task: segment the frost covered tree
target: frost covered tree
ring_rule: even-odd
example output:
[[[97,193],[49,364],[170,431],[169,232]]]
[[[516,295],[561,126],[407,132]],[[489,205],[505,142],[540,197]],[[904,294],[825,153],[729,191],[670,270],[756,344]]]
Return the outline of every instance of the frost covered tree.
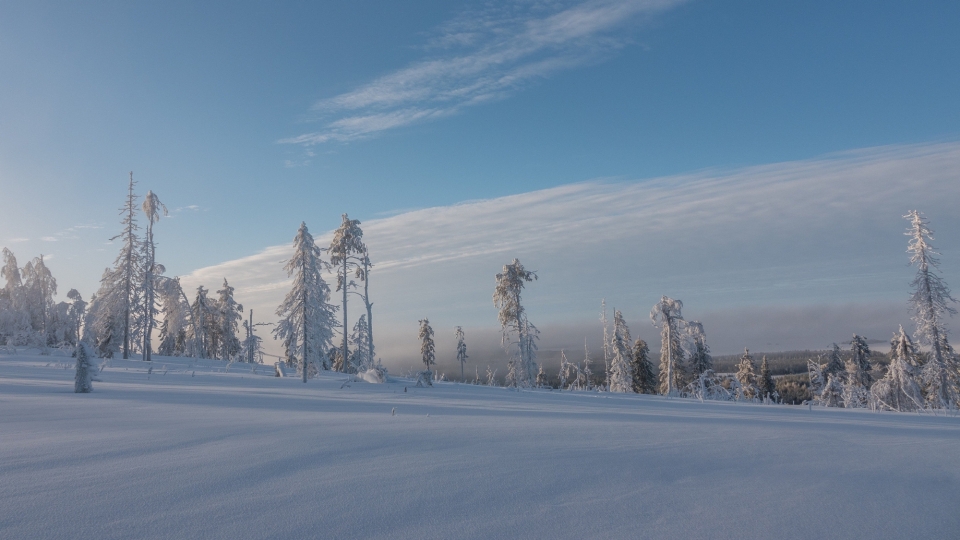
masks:
[[[75,393],[87,393],[92,392],[92,380],[94,367],[90,359],[86,344],[80,343],[76,348],[74,354],[76,358],[75,375]]]
[[[309,232],[305,223],[302,223],[294,240],[294,254],[286,263],[284,268],[290,276],[294,277],[293,286],[275,313],[282,319],[274,331],[275,336],[286,344],[288,354],[300,355],[300,370],[304,384],[308,378],[309,365],[313,362],[319,363],[322,355],[330,345],[336,323],[335,318],[335,308],[328,303],[330,292],[329,287],[323,279],[321,273],[324,266],[320,251]]]
[[[837,343],[833,343],[831,351],[828,356],[828,361],[822,372],[825,379],[831,375],[840,380],[845,372],[844,362],[842,358],[840,348]]]
[[[57,283],[49,269],[45,264],[42,254],[31,262],[27,263],[23,269],[23,289],[26,296],[28,312],[30,316],[32,327],[39,337],[38,344],[45,347],[51,344],[51,333],[48,327],[50,312],[54,304],[53,298],[57,291]]]
[[[865,338],[854,333],[851,343],[851,355],[846,364],[846,382],[844,398],[846,407],[858,408],[867,406],[869,394],[868,390],[872,383],[872,377],[870,373],[872,367],[869,360],[871,352]]]
[[[536,388],[545,388],[549,386],[547,379],[547,376],[543,367],[542,363],[540,363],[538,371],[536,377]]]
[[[131,171],[128,187],[128,194],[124,205],[121,209],[123,231],[109,240],[121,240],[121,250],[116,259],[109,279],[101,281],[102,287],[106,285],[109,289],[99,296],[105,301],[104,308],[110,312],[118,311],[123,320],[122,355],[122,359],[127,359],[131,350],[131,334],[141,299],[137,278],[142,262],[138,248],[139,243],[138,234],[139,227],[136,218],[137,196],[134,192],[135,182]]]
[[[615,309],[614,314],[613,333],[611,345],[612,353],[610,368],[610,374],[609,391],[625,393],[633,392],[633,379],[631,371],[631,360],[632,356],[630,331],[624,320],[620,311]]]
[[[749,350],[745,348],[745,352],[742,356],[740,361],[737,366],[736,378],[742,390],[744,398],[751,399],[758,397],[759,390],[756,384],[756,370],[752,355],[750,355]]]
[[[920,386],[917,382],[919,373],[916,367],[917,361],[917,353],[910,338],[900,326],[891,341],[891,360],[886,375],[872,386],[870,390],[874,402],[877,408],[901,412],[918,410],[924,408],[924,401]]]
[[[510,372],[507,377],[508,384],[517,388],[528,387],[534,382],[536,366],[534,357],[530,353],[536,350],[533,346],[534,336],[528,335],[532,325],[528,322],[524,308],[521,302],[521,293],[526,283],[537,279],[536,272],[526,270],[517,258],[509,264],[504,266],[502,272],[497,274],[493,302],[495,306],[499,310],[498,317],[502,333],[501,344],[507,347],[512,335],[516,335],[517,352],[510,365]]]
[[[351,354],[351,367],[349,371],[363,372],[374,367],[374,361],[372,353],[369,348],[369,331],[365,314],[361,315],[354,326],[350,338],[350,342],[353,346],[353,350]]]
[[[916,325],[915,337],[918,343],[929,348],[928,358],[922,369],[921,378],[928,406],[932,408],[947,408],[956,406],[959,399],[957,385],[950,382],[960,380],[960,367],[955,354],[947,339],[945,317],[956,314],[956,310],[950,304],[955,302],[946,283],[940,276],[938,254],[930,243],[934,238],[927,221],[920,212],[914,210],[903,216],[911,222],[906,234],[910,238],[908,249],[911,264],[917,265],[917,273],[911,284],[914,290],[910,299],[914,314],[913,319]]]
[[[158,348],[158,354],[165,356],[185,356],[189,354],[196,354],[193,349],[199,350],[199,347],[192,347],[188,337],[193,335],[192,313],[191,306],[181,286],[179,278],[166,278],[159,280],[156,290],[158,297],[163,321],[160,327],[160,344]]]
[[[151,341],[157,313],[156,306],[156,276],[161,273],[156,262],[156,253],[153,232],[153,226],[161,218],[161,210],[164,216],[168,215],[167,208],[152,191],[148,190],[142,205],[142,209],[148,221],[144,242],[143,257],[144,261],[143,292],[144,311],[143,350],[143,360],[151,361],[152,347]]]
[[[661,358],[659,378],[660,384],[660,393],[667,395],[672,395],[676,389],[682,388],[684,379],[683,364],[682,334],[685,322],[682,315],[682,302],[668,297],[664,296],[652,309],[650,316],[653,325],[661,327]]]
[[[81,329],[87,305],[80,294],[76,289],[71,289],[67,294],[67,298],[71,301],[68,312],[68,317],[72,328],[74,339],[73,344],[77,345],[81,337]]]
[[[218,342],[217,335],[219,331],[218,316],[217,310],[208,297],[208,290],[200,284],[197,289],[194,301],[191,307],[191,317],[195,323],[191,328],[192,333],[191,337],[197,348],[193,354],[199,358],[207,358],[216,354]]]
[[[461,381],[465,380],[464,377],[464,367],[465,363],[468,358],[467,353],[467,348],[465,342],[465,336],[461,326],[457,326],[455,330],[455,335],[457,342],[457,360],[461,366]]]
[[[637,339],[634,344],[633,351],[633,363],[632,367],[633,385],[633,391],[637,393],[648,394],[652,394],[656,393],[657,385],[656,377],[653,370],[653,366],[649,356],[649,347],[645,340]]]
[[[687,333],[690,344],[689,364],[692,377],[696,379],[705,372],[712,369],[712,358],[710,354],[709,349],[705,342],[705,334],[702,324],[698,321],[691,321],[686,326]]]
[[[359,258],[358,265],[356,269],[355,276],[363,282],[363,293],[360,295],[363,301],[366,312],[367,343],[366,347],[369,352],[369,356],[372,360],[375,356],[375,350],[373,337],[372,308],[373,303],[370,301],[369,284],[369,278],[370,272],[373,266],[370,260],[368,249],[364,245],[364,250],[362,254]]]
[[[757,379],[757,385],[759,392],[759,396],[764,399],[769,396],[773,396],[777,390],[771,374],[769,364],[766,355],[763,355],[761,363],[759,376]]]
[[[234,300],[234,288],[228,284],[228,280],[224,278],[222,290],[217,291],[219,296],[216,305],[218,316],[217,315],[219,344],[218,357],[224,360],[234,359],[240,352],[241,344],[238,336],[239,328],[239,323],[242,318],[243,306]]]
[[[419,320],[419,328],[418,337],[421,342],[421,357],[425,367],[422,376],[429,386],[432,380],[432,375],[431,366],[435,364],[435,353],[434,332],[427,318]]]
[[[337,271],[337,286],[336,290],[342,292],[342,349],[341,353],[344,359],[350,359],[348,348],[348,322],[347,318],[348,312],[347,306],[348,290],[352,283],[348,281],[350,268],[358,268],[358,260],[367,252],[362,240],[362,232],[359,220],[350,220],[345,212],[342,216],[342,223],[335,231],[328,251],[331,259],[331,264]]]
[[[262,346],[262,338],[256,335],[255,330],[256,326],[266,326],[270,323],[253,323],[253,309],[249,309],[249,320],[243,323],[245,331],[245,338],[242,343],[241,356],[244,362],[251,363],[262,363],[262,357],[263,353]]]
[[[27,344],[33,340],[34,334],[29,312],[27,295],[22,282],[21,272],[14,254],[9,249],[3,248],[3,266],[0,270],[0,275],[6,280],[4,288],[0,290],[0,336],[7,344],[14,345]]]

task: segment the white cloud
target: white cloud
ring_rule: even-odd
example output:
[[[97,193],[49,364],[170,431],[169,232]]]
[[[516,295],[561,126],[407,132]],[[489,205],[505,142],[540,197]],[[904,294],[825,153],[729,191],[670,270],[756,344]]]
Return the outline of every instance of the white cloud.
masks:
[[[58,238],[51,236],[45,236],[40,238],[41,241],[48,242],[54,242],[58,241]]]
[[[960,143],[868,149],[809,160],[730,170],[717,170],[639,181],[593,181],[487,200],[418,210],[362,223],[375,265],[371,283],[379,345],[385,359],[402,357],[401,350],[415,354],[416,320],[428,315],[441,336],[455,325],[491,330],[496,324],[491,298],[494,273],[516,256],[542,278],[529,286],[526,298],[531,319],[545,330],[562,325],[594,325],[601,297],[623,312],[638,333],[650,327],[646,317],[652,304],[664,293],[684,300],[688,317],[704,320],[708,334],[726,347],[752,339],[766,308],[777,312],[763,327],[771,335],[763,342],[792,347],[829,345],[847,332],[796,332],[789,321],[805,326],[821,306],[881,305],[890,325],[909,322],[895,307],[904,305],[912,272],[906,262],[903,213],[914,207],[926,212],[937,232],[946,282],[960,284],[960,219],[955,210],[960,204],[955,172],[960,169]],[[225,276],[236,289],[239,301],[256,309],[257,320],[273,320],[273,311],[289,285],[281,264],[291,248],[281,244],[246,258],[195,271],[184,279],[185,285],[217,287]],[[314,230],[319,245],[329,243],[330,234]],[[882,328],[884,323],[871,320],[869,329]],[[710,328],[723,328],[724,336],[716,336]],[[841,313],[869,313],[869,308]]]
[[[323,126],[320,130],[284,139],[282,143],[312,145],[335,141],[344,142],[367,137],[394,128],[455,114],[464,108],[504,97],[534,80],[600,58],[625,44],[629,38],[616,34],[624,25],[645,15],[649,16],[680,4],[685,0],[592,0],[571,5],[567,2],[548,4],[538,2],[488,6],[484,11],[466,13],[442,27],[426,48],[436,55],[377,79],[352,91],[317,102],[312,108],[313,115],[321,119]]]

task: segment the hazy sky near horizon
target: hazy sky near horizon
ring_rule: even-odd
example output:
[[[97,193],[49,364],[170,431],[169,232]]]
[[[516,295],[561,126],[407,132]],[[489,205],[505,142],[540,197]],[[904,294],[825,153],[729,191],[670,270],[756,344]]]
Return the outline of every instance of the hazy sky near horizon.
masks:
[[[141,194],[152,189],[172,213],[157,225],[158,257],[172,275],[196,275],[288,244],[301,220],[319,237],[337,226],[343,211],[372,225],[369,241],[387,251],[388,224],[399,227],[430,209],[455,215],[474,207],[475,227],[487,227],[490,200],[502,204],[527,196],[537,211],[530,226],[561,225],[578,212],[604,213],[618,201],[634,201],[637,208],[675,213],[701,199],[686,187],[720,177],[703,199],[725,204],[696,215],[712,218],[739,210],[733,195],[756,181],[772,194],[793,193],[808,197],[832,191],[803,190],[855,168],[857,180],[837,192],[871,199],[871,178],[884,178],[885,192],[926,204],[947,263],[952,260],[958,192],[954,143],[960,138],[959,4],[949,2],[819,1],[790,4],[757,1],[671,0],[392,2],[361,1],[316,3],[260,2],[29,2],[0,4],[0,241],[24,262],[44,252],[64,294],[73,287],[88,297],[118,249],[107,240],[119,231],[118,211],[131,169]],[[662,276],[644,284],[692,282],[709,273],[711,290],[737,290],[747,269],[783,267],[775,257],[793,256],[818,269],[796,295],[773,283],[746,295],[711,293],[708,310],[740,309],[745,305],[857,305],[894,301],[857,278],[853,287],[840,287],[849,271],[835,265],[844,248],[817,249],[818,223],[838,223],[838,201],[809,204],[803,201],[804,217],[789,221],[792,247],[783,253],[768,247],[783,241],[780,214],[760,213],[749,224],[753,253]],[[631,231],[600,255],[604,263],[580,268],[546,290],[584,284],[584,294],[610,296],[635,285],[635,269],[648,263],[635,244],[654,232],[655,223],[623,209],[610,212],[652,229]],[[868,252],[902,262],[901,205],[870,199],[879,214],[851,212],[860,265],[878,264]],[[592,232],[616,230],[577,218],[566,235],[584,242],[564,244],[573,258]],[[413,233],[388,248],[432,251],[433,239]],[[897,188],[891,169],[911,176],[932,191],[920,194]],[[688,247],[664,241],[661,256],[681,261],[691,257]],[[500,258],[515,256],[489,247],[498,240],[481,235],[463,239]],[[554,312],[582,310],[578,299],[565,304],[558,292]],[[514,249],[521,259],[541,256],[535,244]],[[720,240],[744,247],[738,229],[715,228],[735,237]],[[641,198],[653,193],[662,199],[659,209]],[[395,271],[397,290],[410,287]],[[452,287],[459,275],[437,282]]]

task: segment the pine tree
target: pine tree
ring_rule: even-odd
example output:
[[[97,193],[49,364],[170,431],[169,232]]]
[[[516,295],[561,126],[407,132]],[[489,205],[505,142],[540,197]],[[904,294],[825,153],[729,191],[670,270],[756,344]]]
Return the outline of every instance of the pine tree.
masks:
[[[542,364],[540,364],[536,378],[536,388],[545,388],[548,386],[547,377]]]
[[[501,344],[507,346],[511,335],[517,334],[517,353],[510,363],[510,371],[507,377],[508,385],[518,388],[531,386],[535,377],[535,359],[529,354],[536,349],[533,342],[535,337],[527,334],[532,327],[527,320],[525,310],[521,302],[521,293],[526,283],[537,279],[536,272],[526,270],[517,258],[512,263],[504,266],[502,272],[496,275],[496,285],[492,301],[499,311],[498,316],[502,334]]]
[[[870,391],[874,401],[879,409],[885,409],[895,411],[911,411],[923,408],[924,404],[922,393],[917,380],[919,374],[915,366],[917,353],[910,338],[900,325],[899,331],[895,332],[891,342],[891,360],[886,375],[871,387]]]
[[[747,348],[745,351],[738,366],[736,377],[742,389],[744,397],[751,399],[758,397],[759,390],[756,384],[755,363]]]
[[[457,360],[461,366],[461,381],[465,380],[464,377],[464,364],[468,358],[467,353],[467,348],[465,342],[465,336],[461,326],[457,326],[455,330],[455,336],[457,340]]]
[[[227,360],[235,358],[240,352],[241,344],[237,334],[239,330],[239,322],[242,318],[243,306],[235,301],[233,294],[235,289],[229,285],[227,279],[224,277],[223,288],[217,292],[219,296],[217,301],[219,346],[218,355],[220,359]]]
[[[432,385],[432,375],[431,366],[435,364],[435,353],[434,332],[427,318],[419,320],[419,329],[418,336],[421,341],[421,357],[425,367],[422,375],[428,385]]]
[[[709,352],[709,348],[705,342],[705,334],[702,324],[698,321],[692,321],[687,324],[687,333],[691,343],[691,351],[689,364],[692,378],[697,379],[705,372],[712,369],[712,358]]]
[[[659,376],[660,384],[660,394],[671,395],[683,386],[684,375],[683,364],[683,354],[681,337],[683,326],[685,322],[682,315],[682,302],[665,296],[652,308],[650,316],[654,326],[661,326],[661,359]]]
[[[868,359],[871,353],[865,339],[858,335],[854,334],[851,344],[851,356],[846,363],[845,383],[843,393],[844,406],[848,408],[862,408],[868,406],[869,396],[869,388],[873,379],[869,373],[872,367]]]
[[[959,389],[950,381],[960,379],[960,364],[948,342],[944,318],[956,314],[956,310],[949,305],[957,301],[951,296],[949,288],[940,276],[938,254],[930,243],[934,238],[926,219],[918,211],[914,210],[903,216],[911,222],[906,234],[910,239],[907,250],[911,254],[910,263],[917,265],[917,273],[911,284],[914,290],[910,300],[913,309],[916,326],[915,337],[918,342],[929,347],[929,357],[923,368],[921,376],[928,406],[932,408],[947,408],[956,406],[960,400]]]
[[[75,350],[74,356],[76,357],[75,378],[75,393],[87,393],[92,392],[92,379],[94,367],[90,360],[89,353],[84,343],[80,343]]]
[[[341,353],[344,359],[350,359],[348,348],[348,337],[347,302],[348,288],[354,284],[348,281],[350,268],[358,267],[358,261],[365,254],[366,249],[362,241],[363,233],[359,226],[360,220],[350,220],[347,214],[342,214],[342,224],[334,233],[329,249],[331,260],[331,265],[337,269],[337,286],[336,290],[342,292],[342,349]]]
[[[765,399],[769,396],[773,396],[776,391],[776,386],[771,375],[767,358],[764,354],[762,358],[759,377],[757,381],[760,397]]]
[[[374,360],[369,347],[369,332],[366,319],[366,315],[361,315],[354,326],[353,330],[350,337],[350,342],[353,346],[352,356],[351,365],[352,363],[351,371],[364,372],[374,367]]]
[[[330,290],[321,274],[324,264],[320,257],[321,251],[316,245],[305,224],[302,222],[294,241],[294,255],[287,262],[284,268],[290,276],[294,277],[293,286],[275,313],[282,319],[274,331],[275,337],[282,340],[286,346],[289,355],[300,355],[300,369],[303,382],[307,380],[310,363],[321,363],[321,356],[330,345],[336,323],[335,318],[335,308],[328,304]]]
[[[179,278],[165,278],[159,281],[156,289],[159,299],[163,321],[160,328],[160,344],[158,348],[158,354],[165,356],[183,356],[188,354],[188,338],[193,329],[192,310],[180,283]],[[189,347],[191,349],[200,347]]]
[[[110,290],[100,295],[105,301],[104,308],[112,312],[118,309],[122,322],[122,359],[128,359],[131,348],[132,328],[136,319],[141,300],[137,277],[143,262],[137,249],[139,242],[137,234],[139,227],[136,220],[136,203],[137,197],[134,193],[135,182],[131,171],[128,189],[128,194],[125,204],[119,211],[122,216],[123,232],[109,240],[121,239],[122,244],[121,251],[116,260],[109,280],[100,282],[110,285]],[[110,317],[114,316],[111,312]]]
[[[361,295],[366,311],[367,345],[366,347],[369,352],[369,356],[371,359],[375,358],[375,350],[373,337],[372,308],[373,303],[370,301],[369,286],[369,278],[370,272],[373,266],[370,260],[368,249],[364,245],[364,250],[358,261],[355,276],[363,282],[364,286],[364,290]]]
[[[156,276],[162,273],[156,262],[155,251],[155,244],[153,236],[153,226],[160,218],[161,209],[164,216],[168,215],[167,208],[152,191],[148,190],[142,205],[142,209],[148,221],[147,229],[144,241],[144,261],[143,294],[144,308],[143,350],[143,360],[151,361],[152,347],[151,341],[157,313],[155,293],[156,285]]]
[[[630,363],[633,355],[631,349],[631,338],[629,330],[620,311],[614,309],[614,324],[612,342],[612,357],[611,361],[609,391],[614,392],[633,392],[633,380]]]
[[[826,378],[832,375],[839,380],[845,372],[844,362],[842,358],[839,345],[835,343],[832,344],[832,349],[829,355],[827,364],[824,367],[822,372],[824,377]]]
[[[656,393],[657,382],[652,363],[649,357],[649,347],[645,341],[638,338],[634,344],[632,373],[633,377],[633,391],[637,393],[648,394],[652,394]]]

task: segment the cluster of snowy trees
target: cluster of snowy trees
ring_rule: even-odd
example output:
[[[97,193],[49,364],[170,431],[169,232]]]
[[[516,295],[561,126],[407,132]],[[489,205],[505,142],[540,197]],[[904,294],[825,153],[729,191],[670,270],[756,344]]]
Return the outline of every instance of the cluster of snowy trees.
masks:
[[[243,308],[234,298],[234,290],[225,278],[221,287],[213,297],[205,286],[198,287],[191,302],[177,277],[164,277],[165,267],[156,261],[156,243],[154,239],[154,227],[162,215],[168,215],[167,208],[152,191],[148,191],[141,205],[134,190],[136,183],[131,172],[126,199],[121,211],[123,230],[111,240],[118,240],[121,246],[113,266],[104,270],[99,290],[91,298],[85,319],[83,340],[92,345],[99,356],[109,358],[119,354],[125,359],[139,353],[144,361],[151,361],[151,354],[244,361],[254,361],[260,354],[260,340],[253,332],[254,324],[245,322],[246,336],[241,340],[239,331]],[[146,219],[146,230],[141,234],[138,207]],[[159,319],[159,344],[154,348],[153,337]]]
[[[54,302],[58,283],[40,255],[19,268],[15,254],[5,247],[2,252],[3,264],[0,275],[5,282],[0,292],[0,343],[10,346],[31,346],[43,349],[52,346],[74,346],[79,342],[86,304],[74,288],[67,293],[68,301]]]
[[[876,380],[871,375],[870,350],[863,338],[855,334],[851,344],[851,354],[846,362],[841,362],[839,348],[836,343],[826,362],[810,360],[808,368],[816,402],[826,406],[901,411],[956,409],[960,403],[960,357],[948,342],[945,318],[957,313],[950,304],[955,302],[947,285],[939,274],[939,261],[932,245],[933,233],[927,221],[919,211],[911,211],[904,217],[910,221],[908,229],[910,262],[918,268],[912,283],[913,292],[910,299],[915,327],[913,340],[900,326],[891,339],[890,362],[883,377]]]
[[[343,213],[341,226],[334,232],[330,247],[325,250],[317,246],[305,223],[301,223],[293,244],[293,255],[286,263],[285,270],[293,279],[293,286],[275,312],[280,318],[273,335],[282,342],[288,365],[296,366],[303,382],[321,370],[332,370],[350,373],[365,373],[380,380],[385,380],[386,370],[375,357],[372,327],[372,304],[369,294],[369,275],[372,268],[368,251],[362,240],[363,234],[359,220],[352,220]],[[348,294],[353,294],[361,298],[365,311],[348,334]],[[331,290],[321,274],[328,269],[335,270],[337,279],[336,292],[341,292],[341,306],[331,305]],[[338,327],[340,331],[339,347],[332,344]],[[324,250],[331,256],[329,262],[323,259]],[[342,313],[342,324],[337,321],[337,310]],[[351,276],[363,284],[362,293],[358,284]]]

